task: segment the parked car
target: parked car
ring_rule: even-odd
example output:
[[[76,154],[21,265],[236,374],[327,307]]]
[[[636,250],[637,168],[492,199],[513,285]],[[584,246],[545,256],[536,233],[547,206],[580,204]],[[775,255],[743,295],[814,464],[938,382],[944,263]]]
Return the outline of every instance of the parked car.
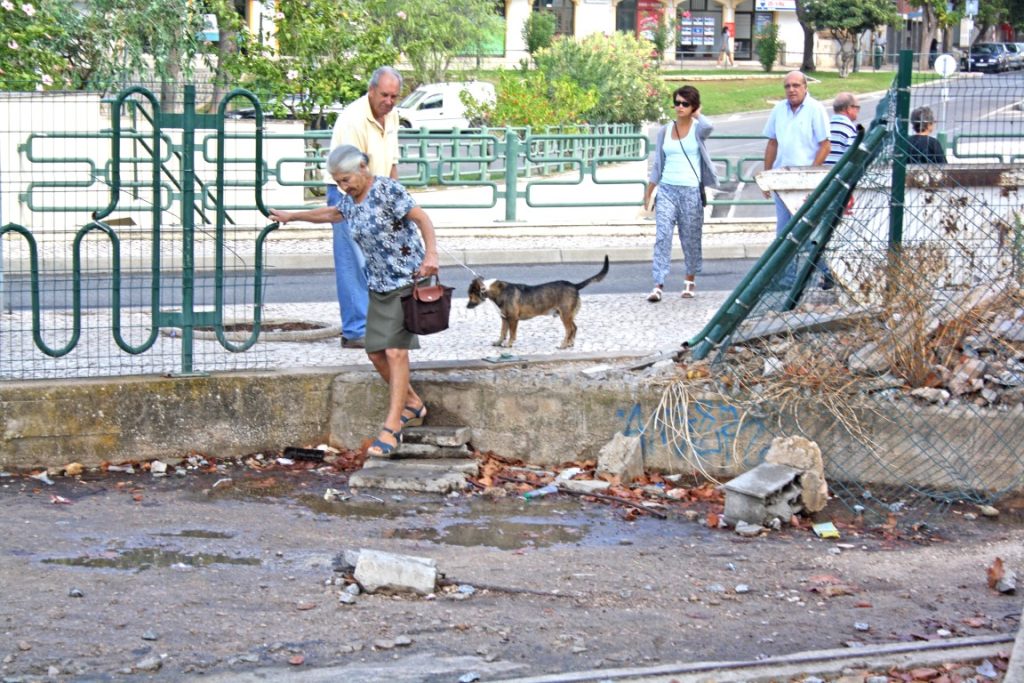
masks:
[[[1009,69],[1016,70],[1024,69],[1024,51],[1020,43],[1012,42],[1004,42],[1002,44],[1007,51],[1009,62]]]
[[[1001,43],[980,43],[970,47],[968,53],[964,57],[960,68],[965,71],[980,71],[994,73],[1006,71],[1009,67],[1008,51]]]
[[[261,102],[265,118],[278,118],[275,114],[283,109],[283,113],[280,118],[289,119],[295,118],[294,113],[302,107],[304,95],[287,95],[280,101],[281,107],[277,107],[278,101],[273,98]],[[335,116],[344,109],[345,105],[336,102],[332,104],[318,109],[314,106],[313,111],[322,113],[332,124]],[[255,118],[255,111],[253,107],[247,106],[227,112],[226,117],[233,119],[250,119]],[[248,100],[238,98],[238,102],[248,104]]]
[[[457,128],[466,128],[474,126],[477,122],[470,120],[461,97],[461,92],[468,92],[471,97],[478,102],[494,102],[496,97],[494,85],[488,82],[475,81],[426,84],[418,87],[396,106],[402,128],[423,129],[430,131],[447,131]]]

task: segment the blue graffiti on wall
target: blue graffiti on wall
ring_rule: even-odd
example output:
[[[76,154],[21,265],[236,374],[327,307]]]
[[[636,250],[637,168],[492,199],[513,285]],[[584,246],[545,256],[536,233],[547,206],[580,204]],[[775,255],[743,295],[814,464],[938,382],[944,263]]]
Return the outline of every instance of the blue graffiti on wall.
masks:
[[[677,438],[670,444],[669,429],[681,429],[683,425],[669,423],[682,421],[682,411],[674,411],[675,418],[663,413],[658,421],[656,433],[650,435],[651,424],[640,403],[636,403],[628,410],[618,409],[615,417],[625,420],[622,432],[626,436],[639,435],[644,453],[658,442],[664,446],[671,446],[675,456],[682,458],[689,458],[688,448],[692,445],[695,456],[714,464],[720,464],[731,460],[741,433],[743,447],[737,451],[743,466],[750,468],[762,463],[773,438],[762,418],[749,415],[742,416],[736,406],[720,402],[692,402],[689,407],[685,428],[689,437],[689,444]]]

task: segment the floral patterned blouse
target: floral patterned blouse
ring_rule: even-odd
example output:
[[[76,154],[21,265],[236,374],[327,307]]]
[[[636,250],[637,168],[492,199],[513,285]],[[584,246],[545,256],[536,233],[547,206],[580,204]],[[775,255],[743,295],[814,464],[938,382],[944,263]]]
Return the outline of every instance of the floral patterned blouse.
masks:
[[[357,204],[353,198],[343,192],[335,207],[348,222],[351,235],[365,256],[368,288],[381,294],[411,284],[413,275],[419,268],[425,256],[425,250],[418,226],[406,216],[417,205],[403,186],[390,178],[375,176],[366,199]]]

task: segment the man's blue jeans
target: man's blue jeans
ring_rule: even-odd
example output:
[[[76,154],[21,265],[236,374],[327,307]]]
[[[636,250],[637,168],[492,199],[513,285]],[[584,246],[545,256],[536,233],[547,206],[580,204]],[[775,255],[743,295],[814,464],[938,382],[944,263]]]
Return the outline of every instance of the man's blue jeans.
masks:
[[[793,216],[778,194],[773,192],[772,196],[774,201],[777,222],[775,235],[780,236]],[[796,280],[797,265],[808,258],[802,249],[796,258],[790,261],[778,283],[779,288],[790,288]],[[819,256],[815,269],[825,278],[830,277],[829,269],[825,262],[823,257]]]
[[[333,252],[336,280],[337,295],[339,303],[343,337],[347,339],[358,339],[364,337],[368,302],[368,288],[365,270],[365,257],[352,238],[347,221],[333,223]],[[327,205],[334,205],[340,197],[340,190],[334,186],[327,186]]]

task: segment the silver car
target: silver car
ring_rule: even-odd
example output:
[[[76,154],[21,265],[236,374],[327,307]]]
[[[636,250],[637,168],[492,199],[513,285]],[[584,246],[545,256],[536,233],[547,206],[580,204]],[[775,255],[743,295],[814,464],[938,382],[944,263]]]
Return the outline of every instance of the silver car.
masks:
[[[1003,42],[1002,44],[1007,52],[1009,70],[1017,70],[1024,69],[1024,50],[1021,43],[1011,42]]]

